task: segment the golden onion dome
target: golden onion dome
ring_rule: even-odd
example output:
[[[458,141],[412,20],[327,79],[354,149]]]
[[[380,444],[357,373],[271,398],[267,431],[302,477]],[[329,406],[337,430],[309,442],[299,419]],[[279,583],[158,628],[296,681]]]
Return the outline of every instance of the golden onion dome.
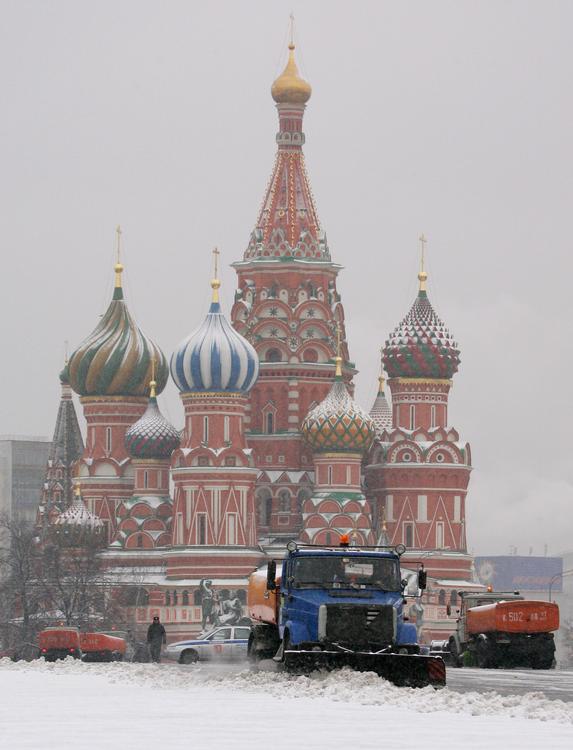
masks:
[[[311,85],[300,76],[294,55],[295,44],[291,42],[289,45],[289,55],[287,63],[282,73],[273,83],[271,89],[271,93],[274,101],[278,103],[295,104],[304,104],[309,100],[312,90]]]

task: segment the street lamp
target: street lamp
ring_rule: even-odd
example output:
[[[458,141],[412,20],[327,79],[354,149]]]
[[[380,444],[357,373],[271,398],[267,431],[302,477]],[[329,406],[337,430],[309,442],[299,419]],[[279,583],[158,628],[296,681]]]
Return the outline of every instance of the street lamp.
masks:
[[[563,571],[552,576],[549,583],[548,596],[548,601],[551,601],[551,596],[552,588],[553,584],[558,578],[573,574],[573,569],[569,569],[564,571]]]

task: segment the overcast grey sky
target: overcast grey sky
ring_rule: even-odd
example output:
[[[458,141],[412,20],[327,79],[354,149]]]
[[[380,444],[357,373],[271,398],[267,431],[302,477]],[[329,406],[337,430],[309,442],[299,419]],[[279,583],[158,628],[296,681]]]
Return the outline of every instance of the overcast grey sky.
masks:
[[[507,553],[511,544],[521,553],[556,553],[573,547],[573,471],[569,454],[572,408],[571,374],[573,149],[572,56],[573,3],[564,1],[418,2],[257,1],[227,2],[116,0],[112,2],[0,0],[0,321],[3,349],[0,433],[51,434],[57,409],[65,338],[73,349],[91,332],[111,298],[114,228],[120,222],[124,233],[126,298],[142,329],[159,343],[167,357],[207,312],[210,248],[219,245],[224,263],[222,298],[228,313],[236,280],[228,264],[242,257],[272,168],[277,124],[269,86],[284,64],[289,12],[296,13],[298,63],[314,89],[305,117],[307,167],[334,260],[345,267],[338,280],[345,306],[351,356],[358,366],[357,397],[368,409],[375,395],[380,345],[409,308],[416,293],[417,237],[423,230],[428,238],[429,297],[460,343],[463,361],[451,395],[450,421],[472,445],[474,466],[468,501],[468,537],[475,554]],[[160,400],[164,413],[179,427],[183,411],[172,383]]]

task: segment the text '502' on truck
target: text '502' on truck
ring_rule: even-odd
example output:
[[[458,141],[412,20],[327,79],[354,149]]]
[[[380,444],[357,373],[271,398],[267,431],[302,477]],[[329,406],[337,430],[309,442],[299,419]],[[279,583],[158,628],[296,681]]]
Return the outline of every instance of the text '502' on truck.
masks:
[[[445,667],[442,657],[421,656],[414,625],[404,621],[403,610],[405,581],[400,580],[400,557],[406,547],[349,547],[343,535],[340,547],[319,547],[288,542],[287,555],[277,575],[276,562],[270,561],[266,570],[262,569],[250,575],[248,592],[248,609],[252,623],[248,649],[250,658],[256,660],[273,658],[283,663],[287,671],[302,673],[321,668],[332,669],[346,666],[361,671],[372,671],[400,686],[421,687],[431,685],[438,687],[445,685]],[[421,570],[418,581],[420,589],[426,587],[426,574]]]
[[[526,600],[516,592],[511,593],[495,592],[460,592],[461,604],[456,632],[449,638],[449,649],[453,666],[460,666],[468,662],[481,667],[522,666],[548,670],[554,665],[555,646],[553,632],[559,629],[559,609],[556,603]]]

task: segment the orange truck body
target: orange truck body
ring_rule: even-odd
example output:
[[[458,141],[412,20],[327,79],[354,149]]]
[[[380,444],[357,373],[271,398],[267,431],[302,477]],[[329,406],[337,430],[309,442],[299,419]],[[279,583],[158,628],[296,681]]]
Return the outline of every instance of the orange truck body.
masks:
[[[68,628],[60,627],[59,628],[47,629],[39,633],[38,638],[38,643],[40,650],[51,650],[80,649],[80,634],[78,629],[72,627]]]
[[[559,629],[559,609],[556,604],[548,602],[517,600],[513,601],[501,601],[468,609],[466,626],[468,635],[483,633],[503,632],[507,633],[520,634],[548,633]]]
[[[95,632],[89,633],[80,633],[80,644],[82,652],[85,654],[96,652],[114,652],[124,655],[126,648],[126,641],[122,638]]]
[[[266,569],[260,569],[251,574],[249,579],[247,607],[249,616],[254,620],[272,624],[278,624],[278,599],[280,588],[281,577],[279,573],[276,578],[276,589],[273,591],[267,591],[267,574]]]

